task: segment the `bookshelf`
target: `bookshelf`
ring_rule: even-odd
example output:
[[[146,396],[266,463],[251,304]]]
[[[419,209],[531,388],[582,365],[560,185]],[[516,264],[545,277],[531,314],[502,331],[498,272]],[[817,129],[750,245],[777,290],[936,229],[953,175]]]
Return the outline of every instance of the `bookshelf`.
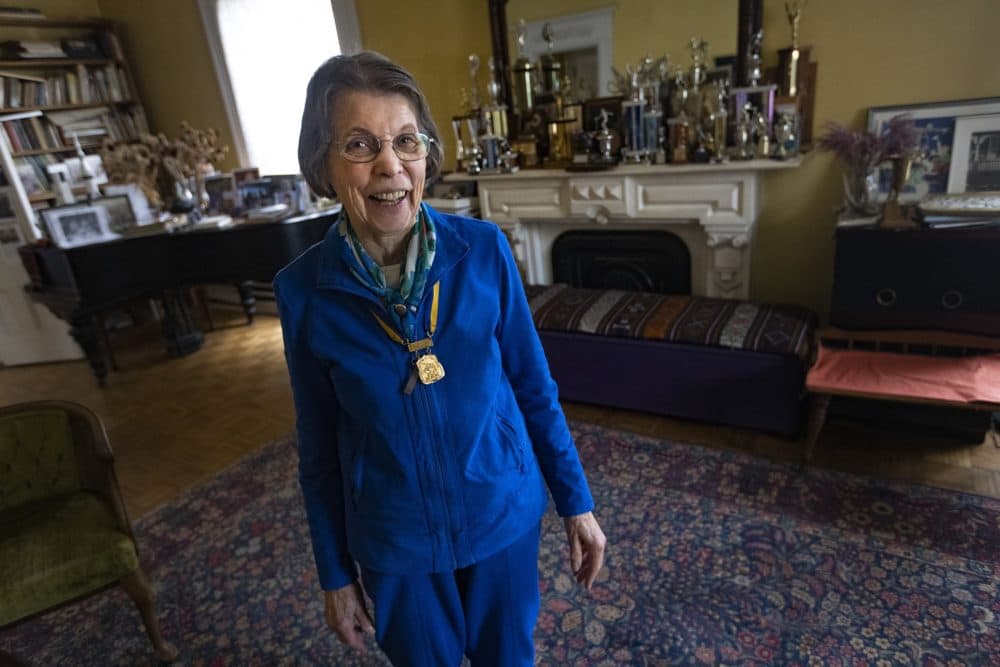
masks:
[[[0,163],[9,198],[17,200],[12,207],[29,241],[43,237],[37,210],[55,204],[57,198],[46,167],[77,156],[76,140],[85,153],[95,153],[106,138],[118,141],[132,139],[148,131],[148,124],[115,24],[100,18],[0,17]]]

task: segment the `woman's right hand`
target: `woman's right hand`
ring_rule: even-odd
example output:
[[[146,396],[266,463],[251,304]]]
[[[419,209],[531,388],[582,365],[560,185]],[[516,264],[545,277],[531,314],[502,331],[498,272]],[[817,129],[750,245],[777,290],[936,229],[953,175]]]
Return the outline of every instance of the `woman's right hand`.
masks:
[[[328,625],[343,643],[362,652],[366,650],[365,645],[364,634],[374,635],[373,622],[367,610],[361,585],[356,581],[339,589],[324,592],[325,604],[325,618]]]

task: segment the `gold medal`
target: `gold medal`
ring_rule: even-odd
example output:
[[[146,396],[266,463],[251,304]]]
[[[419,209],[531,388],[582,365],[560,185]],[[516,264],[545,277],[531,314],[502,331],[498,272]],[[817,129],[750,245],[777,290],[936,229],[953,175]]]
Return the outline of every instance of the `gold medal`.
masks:
[[[415,363],[419,379],[423,384],[427,385],[432,384],[440,380],[446,375],[443,367],[436,356],[430,353],[419,357]]]

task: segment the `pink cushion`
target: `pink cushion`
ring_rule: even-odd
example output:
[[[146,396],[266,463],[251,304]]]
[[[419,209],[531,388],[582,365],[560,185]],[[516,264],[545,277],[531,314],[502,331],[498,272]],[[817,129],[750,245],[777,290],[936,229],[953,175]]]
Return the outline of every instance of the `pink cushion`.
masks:
[[[818,359],[807,375],[806,387],[813,392],[864,394],[894,398],[914,398],[965,403],[1000,403],[1000,353],[966,357],[936,357],[921,355],[828,348],[820,344]]]

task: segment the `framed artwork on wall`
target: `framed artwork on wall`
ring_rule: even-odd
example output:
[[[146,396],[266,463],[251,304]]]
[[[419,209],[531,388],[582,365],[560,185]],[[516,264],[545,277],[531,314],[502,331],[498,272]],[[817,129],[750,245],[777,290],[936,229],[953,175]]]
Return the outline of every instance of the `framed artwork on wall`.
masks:
[[[952,193],[981,192],[1000,192],[1000,113],[980,116],[969,116],[956,119],[952,157],[950,167],[947,192]]]
[[[899,197],[901,202],[916,202],[929,195],[947,192],[953,151],[956,120],[964,117],[1000,113],[1000,97],[994,97],[914,104],[874,107],[868,110],[868,130],[881,136],[888,121],[902,113],[911,117],[919,132],[920,154],[914,162],[910,177]],[[891,189],[892,171],[891,166],[882,164],[877,173],[880,198],[884,200]]]

